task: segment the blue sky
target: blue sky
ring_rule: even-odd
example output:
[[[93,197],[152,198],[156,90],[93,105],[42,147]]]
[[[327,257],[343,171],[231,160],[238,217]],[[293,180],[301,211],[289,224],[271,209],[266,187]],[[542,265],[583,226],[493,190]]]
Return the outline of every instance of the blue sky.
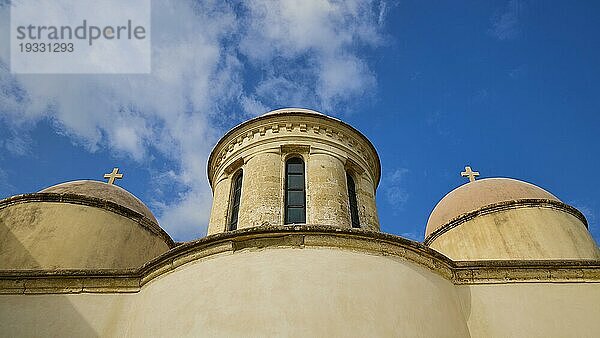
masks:
[[[76,179],[99,179],[117,165],[126,175],[119,183],[149,205],[163,226],[176,240],[187,240],[205,235],[211,196],[206,177],[206,158],[221,134],[238,123],[270,109],[291,106],[309,107],[340,118],[362,131],[378,148],[384,175],[376,196],[383,231],[422,241],[428,214],[443,195],[466,181],[459,174],[468,163],[484,177],[513,177],[539,185],[585,213],[596,241],[600,241],[600,136],[600,19],[600,5],[590,1],[351,1],[343,2],[313,1],[270,3],[256,0],[245,2],[153,2],[152,33],[152,73],[148,75],[17,75],[8,71],[8,4],[0,7],[0,167],[0,197],[36,191],[53,184]]]

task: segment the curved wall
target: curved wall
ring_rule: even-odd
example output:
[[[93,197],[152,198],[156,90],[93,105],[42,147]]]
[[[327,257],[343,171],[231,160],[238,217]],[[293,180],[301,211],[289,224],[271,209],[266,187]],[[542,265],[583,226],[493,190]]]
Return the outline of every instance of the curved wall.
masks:
[[[338,158],[330,153],[322,151],[313,150],[308,160],[306,169],[308,184],[307,200],[309,212],[307,216],[307,223],[312,224],[318,224],[335,226],[340,227],[347,227],[351,222],[348,193],[347,192],[346,171],[343,160]]]
[[[220,234],[183,244],[138,270],[88,271],[78,275],[71,272],[31,273],[0,271],[0,332],[7,336],[73,336],[82,337],[115,336],[340,336],[503,337],[594,336],[600,329],[597,319],[600,314],[600,261],[534,261],[454,262],[419,243],[386,234],[333,227],[304,227],[259,228]]]
[[[398,335],[432,337],[438,336],[464,337],[469,335],[452,282],[436,274],[410,262],[356,252],[331,248],[308,249],[284,248],[259,249],[246,249],[233,254],[223,254],[216,258],[196,261],[152,281],[144,286],[132,311],[130,333],[135,336],[183,336],[195,332],[205,336],[302,336],[306,337],[345,336],[381,337]]]
[[[595,259],[600,259],[600,252],[595,242],[580,219],[565,211],[547,207],[531,207],[510,208],[476,216],[446,230],[427,245],[454,260],[512,260]]]
[[[101,208],[75,204],[51,202],[22,202],[0,207],[0,269],[112,269],[137,268],[153,258],[169,250],[169,246],[164,239],[151,232],[137,221]]]
[[[600,314],[600,283],[590,283],[565,284],[557,283],[537,283],[481,285],[472,285],[456,286],[460,295],[471,337],[597,337],[600,330],[600,323],[597,319]]]
[[[444,277],[406,260],[332,248],[256,248],[220,254],[188,263],[145,284],[141,291],[135,294],[57,295],[0,295],[0,326],[5,334],[16,336],[34,336],[41,331],[47,336],[64,336],[67,329],[75,336],[184,337],[188,336],[251,337],[280,336],[314,337],[335,336],[387,337],[400,335],[414,337],[468,337],[469,333],[454,285]],[[69,323],[61,324],[66,319]]]
[[[281,155],[275,151],[270,151],[266,150],[248,157],[247,161],[243,167],[244,173],[240,203],[238,226],[240,228],[245,228],[269,224],[282,224],[282,211],[280,205],[283,198],[282,193],[281,172]],[[256,175],[260,175],[260,180],[255,179]],[[228,184],[231,185],[231,177],[229,177]]]

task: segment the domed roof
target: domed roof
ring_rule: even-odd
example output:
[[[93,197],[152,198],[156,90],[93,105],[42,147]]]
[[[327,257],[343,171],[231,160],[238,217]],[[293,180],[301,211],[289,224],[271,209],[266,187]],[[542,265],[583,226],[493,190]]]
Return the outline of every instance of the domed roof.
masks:
[[[508,178],[486,178],[467,183],[453,190],[438,202],[431,214],[428,220],[426,228],[426,237],[443,226],[451,220],[465,213],[477,210],[485,206],[501,202],[523,199],[544,199],[558,201],[560,200],[547,191],[535,185],[525,182]]]
[[[313,114],[321,116],[326,116],[326,115],[317,111],[309,109],[303,108],[299,108],[289,107],[287,108],[283,108],[270,111],[263,114],[260,116],[272,115],[290,113],[297,112],[302,113]]]
[[[135,196],[126,190],[116,185],[90,180],[77,180],[63,183],[49,187],[38,192],[43,193],[74,194],[97,198],[110,201],[122,206],[126,207],[143,215],[155,223],[158,224],[157,220],[149,209]]]

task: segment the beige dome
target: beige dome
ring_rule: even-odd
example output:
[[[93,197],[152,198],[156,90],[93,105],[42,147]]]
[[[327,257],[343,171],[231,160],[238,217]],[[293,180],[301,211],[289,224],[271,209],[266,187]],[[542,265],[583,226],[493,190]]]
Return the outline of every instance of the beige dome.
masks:
[[[467,183],[453,190],[438,202],[431,214],[427,223],[426,230],[426,237],[449,222],[451,220],[468,212],[477,210],[485,206],[501,202],[524,199],[544,199],[556,201],[561,201],[547,191],[535,185],[525,182],[508,178],[486,178]]]
[[[68,182],[47,188],[37,193],[18,195],[0,201],[0,222],[3,226],[4,236],[0,236],[0,269],[16,270],[39,269],[124,269],[137,268],[174,246],[174,242],[165,231],[161,229],[151,212],[140,200],[122,188],[102,182],[85,180]]]
[[[77,180],[63,183],[49,187],[38,192],[43,193],[74,194],[106,200],[128,208],[143,215],[155,223],[158,224],[157,220],[149,209],[135,196],[126,190],[116,185],[109,184],[102,182],[90,180]]]
[[[478,260],[553,260],[576,259],[599,259],[600,251],[587,229],[587,222],[584,216],[576,209],[562,202],[552,194],[532,184],[508,178],[488,178],[468,183],[457,188],[445,196],[436,206],[430,216],[426,230],[425,244],[431,248],[440,252],[453,260],[467,261]]]
[[[300,113],[313,114],[317,115],[326,116],[326,115],[317,111],[309,109],[303,108],[299,108],[289,107],[287,108],[283,108],[270,111],[263,114],[260,116],[271,115],[281,114],[292,113]]]

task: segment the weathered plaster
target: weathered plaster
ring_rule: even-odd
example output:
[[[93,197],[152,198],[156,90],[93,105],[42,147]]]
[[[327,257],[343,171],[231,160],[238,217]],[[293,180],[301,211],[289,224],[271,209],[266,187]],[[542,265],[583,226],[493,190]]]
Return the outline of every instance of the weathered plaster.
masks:
[[[534,199],[521,199],[523,200],[508,201],[485,206],[475,211],[460,215],[429,235],[425,240],[425,244],[443,253],[454,260],[465,260],[522,259],[526,260],[545,259],[600,259],[600,251],[587,229],[587,222],[581,213],[576,209],[558,201]]]
[[[0,270],[0,293],[53,293],[76,292],[134,292],[156,278],[172,272],[179,267],[198,260],[217,259],[223,254],[230,254],[249,249],[257,249],[291,247],[299,249],[310,248],[355,251],[371,255],[388,257],[420,266],[455,284],[492,284],[542,282],[580,283],[589,282],[600,283],[600,260],[496,261],[471,261],[455,262],[423,244],[392,235],[357,229],[320,226],[299,225],[295,226],[278,226],[247,228],[231,232],[220,233],[180,245],[136,269],[116,270],[97,269],[77,270]]]

